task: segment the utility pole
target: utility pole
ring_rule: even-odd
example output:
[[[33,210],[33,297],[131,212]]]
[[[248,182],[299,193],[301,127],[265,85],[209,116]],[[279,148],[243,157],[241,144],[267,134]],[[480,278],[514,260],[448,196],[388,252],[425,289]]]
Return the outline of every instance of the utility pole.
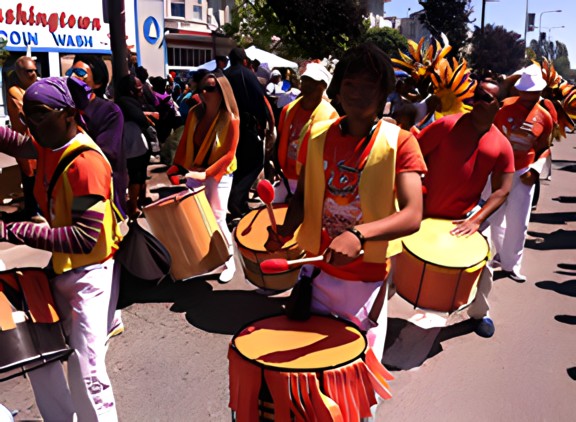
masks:
[[[125,13],[124,0],[103,0],[103,8],[106,12],[109,19],[110,35],[110,43],[112,54],[112,63],[113,79],[114,93],[118,93],[118,84],[122,77],[129,73],[128,66],[128,62],[129,56],[126,41],[125,18]]]

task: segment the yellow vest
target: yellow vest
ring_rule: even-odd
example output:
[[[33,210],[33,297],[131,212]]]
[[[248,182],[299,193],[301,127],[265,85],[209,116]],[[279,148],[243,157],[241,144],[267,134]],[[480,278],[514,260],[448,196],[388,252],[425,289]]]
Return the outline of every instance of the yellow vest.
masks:
[[[89,254],[77,254],[54,252],[52,256],[53,269],[58,275],[70,270],[102,262],[112,255],[117,249],[122,236],[116,220],[113,207],[112,197],[105,199],[104,203],[98,211],[104,214],[103,226],[96,244]],[[67,173],[70,164],[64,171],[56,185],[52,198],[51,212],[52,216],[51,221],[52,227],[72,226],[72,211],[73,193]],[[80,146],[85,145],[95,150],[105,157],[100,148],[86,134],[79,134],[66,149],[62,155],[60,160]],[[111,185],[110,195],[113,196],[113,186]]]
[[[384,121],[380,119],[374,132],[375,139],[359,181],[359,191],[360,203],[364,222],[371,222],[385,218],[397,212],[395,188],[396,151],[400,127]],[[312,128],[311,138],[308,145],[305,174],[304,195],[304,219],[299,231],[297,240],[299,245],[307,251],[316,255],[321,254],[320,248],[323,208],[326,184],[323,162],[324,147],[327,133],[336,120],[315,124]],[[402,248],[399,239],[390,241],[367,241],[364,246],[364,261],[372,263],[385,263],[388,258],[401,252]]]

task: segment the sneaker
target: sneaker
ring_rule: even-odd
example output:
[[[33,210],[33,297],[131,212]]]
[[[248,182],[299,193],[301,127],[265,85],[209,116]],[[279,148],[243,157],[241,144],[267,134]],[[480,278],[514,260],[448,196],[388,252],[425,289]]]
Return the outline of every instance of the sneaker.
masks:
[[[219,281],[222,285],[231,281],[235,273],[236,269],[235,261],[234,260],[234,256],[232,255],[226,263],[225,268],[219,276]]]
[[[527,281],[527,277],[519,273],[517,273],[513,271],[503,271],[504,275],[509,278],[519,283],[523,283]]]
[[[483,318],[478,320],[474,320],[476,324],[474,330],[477,335],[484,338],[489,338],[493,336],[495,331],[495,327],[493,322],[491,318],[487,317],[483,317]]]

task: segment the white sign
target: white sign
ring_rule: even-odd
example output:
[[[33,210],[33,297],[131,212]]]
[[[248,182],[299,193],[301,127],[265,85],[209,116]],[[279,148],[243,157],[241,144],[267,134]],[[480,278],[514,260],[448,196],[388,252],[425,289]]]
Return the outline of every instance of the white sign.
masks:
[[[109,25],[103,21],[102,1],[98,0],[88,2],[63,0],[38,1],[24,0],[18,1],[2,0],[0,4],[0,36],[8,40],[7,50],[16,51],[25,51],[29,45],[34,52],[49,52],[53,51],[75,53],[84,52],[106,54],[110,53],[110,35]],[[133,47],[135,43],[135,30],[133,22],[133,3],[127,0],[126,10],[126,25],[127,45]]]

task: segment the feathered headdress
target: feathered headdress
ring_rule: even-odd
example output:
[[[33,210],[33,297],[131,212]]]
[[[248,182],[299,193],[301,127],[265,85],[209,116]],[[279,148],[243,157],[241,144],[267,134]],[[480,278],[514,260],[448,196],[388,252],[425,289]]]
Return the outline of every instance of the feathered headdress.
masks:
[[[442,105],[442,111],[438,113],[442,116],[463,112],[467,112],[471,110],[471,106],[464,104],[465,100],[473,97],[477,82],[470,77],[470,70],[465,59],[460,63],[453,57],[452,66],[447,59],[440,60],[431,74],[431,79],[434,86],[435,94],[440,98]]]
[[[397,69],[406,71],[417,83],[430,76],[439,61],[443,59],[451,50],[447,37],[441,33],[441,42],[434,37],[430,37],[430,41],[426,43],[426,38],[422,37],[418,43],[412,40],[408,39],[408,50],[407,54],[399,50],[400,59],[391,58]]]

